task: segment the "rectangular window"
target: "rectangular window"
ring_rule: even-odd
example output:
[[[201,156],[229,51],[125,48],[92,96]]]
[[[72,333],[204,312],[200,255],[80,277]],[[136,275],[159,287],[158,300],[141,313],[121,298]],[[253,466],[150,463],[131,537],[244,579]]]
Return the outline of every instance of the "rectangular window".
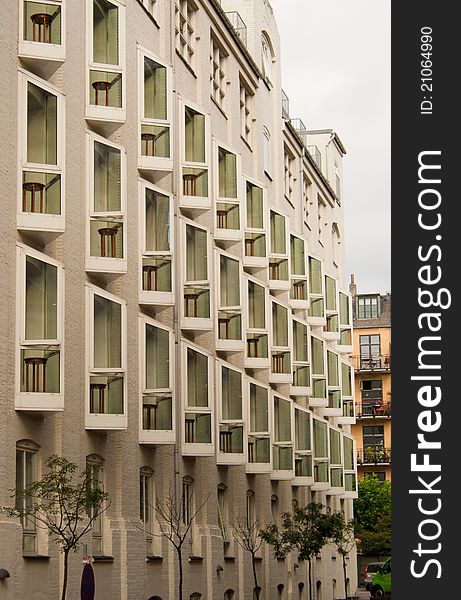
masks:
[[[208,235],[207,231],[186,223],[186,245],[184,297],[184,316],[188,318],[210,318],[210,294],[208,276]]]
[[[172,340],[171,333],[167,330],[157,326],[150,322],[143,322],[145,343],[144,360],[143,407],[143,430],[152,431],[171,431],[173,427],[173,405],[171,352]]]
[[[241,137],[251,146],[252,130],[252,115],[251,111],[252,99],[253,94],[249,90],[247,86],[240,80],[240,109],[241,131]]]
[[[22,493],[28,490],[35,480],[35,471],[36,453],[35,449],[18,447],[16,450],[16,508],[22,512],[21,523],[23,530],[23,552],[26,554],[33,554],[37,553],[36,526],[35,520],[31,515],[33,507],[33,500],[30,495],[22,496]]]
[[[91,259],[123,259],[125,255],[125,235],[124,228],[125,214],[123,182],[123,171],[124,165],[121,148],[90,137],[91,161],[91,169],[93,182],[90,209],[89,238],[89,251]],[[108,262],[91,261],[87,265],[88,270],[103,270],[110,267]],[[124,264],[120,263],[120,267],[124,269]]]
[[[240,266],[238,261],[220,254],[220,273],[218,327],[218,337],[221,339],[241,340],[242,322],[240,291]]]
[[[384,425],[379,425],[367,426],[363,425],[362,432],[363,446],[366,451],[369,447],[372,449],[384,449]]]
[[[152,470],[143,467],[140,471],[140,519],[142,522],[146,537],[146,555],[152,554],[153,530],[153,514],[154,510],[153,503],[153,483]]]
[[[221,420],[219,428],[219,449],[221,453],[230,454],[243,454],[244,448],[243,411],[242,380],[241,373],[221,365]]]
[[[107,108],[122,108],[124,104],[124,83],[123,79],[124,49],[124,28],[125,8],[115,0],[89,0],[91,25],[92,29],[89,76],[89,105]],[[104,113],[99,113],[100,117]]]
[[[237,158],[235,154],[226,150],[222,147],[218,147],[218,169],[219,191],[219,198],[232,198],[237,199]]]
[[[61,5],[57,2],[38,2],[26,0],[24,3],[23,40],[46,44],[61,45],[61,39],[62,35],[61,26]]]
[[[102,459],[93,455],[87,458],[86,468],[89,477],[87,481],[91,490],[95,490],[99,488],[103,488],[102,475]],[[91,531],[92,539],[92,554],[95,556],[100,556],[104,554],[103,549],[103,515],[99,514],[93,518]],[[90,505],[87,510],[88,517],[92,518],[94,514],[94,508]]]
[[[265,173],[269,175],[271,168],[271,155],[270,148],[271,144],[270,139],[270,133],[265,126],[263,129],[263,165]]]
[[[334,465],[338,465],[342,464],[341,447],[341,433],[333,429],[330,429],[330,464]]]
[[[162,292],[167,293],[172,292],[172,252],[173,242],[171,198],[144,182],[141,186],[141,196],[144,226],[144,232],[142,246],[142,291],[147,292]]]
[[[296,451],[311,451],[311,431],[310,414],[307,412],[299,410],[295,410],[295,429]]]
[[[125,316],[126,308],[125,303],[117,298],[98,289],[89,288],[90,311],[91,319],[90,325],[91,341],[90,365],[89,400],[89,415],[111,415],[119,417],[126,417],[125,404]],[[113,420],[109,419],[107,423],[124,428],[126,418]],[[90,427],[96,421],[89,419]],[[104,429],[104,422],[100,422]]]
[[[273,302],[272,305],[272,313],[273,335],[273,345],[277,347],[288,347],[288,312],[286,308],[277,303]]]
[[[325,360],[323,341],[315,337],[311,336],[311,354],[312,380],[312,396],[315,398],[319,398],[323,399],[326,398]]]
[[[184,160],[187,165],[183,167],[183,195],[187,196],[202,197],[208,197],[208,178],[207,157],[206,146],[207,148],[207,123],[205,115],[195,110],[188,106],[184,106]]]
[[[327,351],[328,371],[328,383],[329,387],[335,387],[339,386],[339,371],[338,367],[339,363],[338,359],[338,355],[330,351]]]
[[[291,273],[294,275],[305,275],[305,250],[304,241],[300,238],[292,235],[290,236],[291,258]]]
[[[326,276],[325,279],[325,288],[326,310],[329,311],[337,311],[336,288],[336,280],[330,277]]]
[[[175,5],[175,46],[178,53],[189,66],[193,67],[194,62],[195,44],[194,24],[195,18],[195,14],[197,10],[195,3],[190,0],[176,0]]]
[[[223,541],[228,541],[228,511],[227,492],[227,488],[224,486],[218,486],[217,493],[218,524],[220,528]]]
[[[62,344],[62,320],[63,274],[61,265],[45,256],[24,246],[18,246],[18,264],[21,271],[21,283],[19,291],[21,298],[21,309],[20,318],[21,330],[19,343],[20,363],[20,393],[33,394],[62,394],[61,358]],[[47,406],[40,401],[43,409]]]
[[[318,240],[321,245],[325,244],[326,220],[327,203],[319,196],[318,197],[317,205],[318,211],[317,215],[318,217]]]
[[[284,177],[285,189],[284,187],[285,197],[291,201],[294,187],[294,180],[295,182],[294,174],[295,162],[294,157],[285,146],[284,157]]]
[[[222,47],[212,35],[210,37],[210,94],[213,99],[222,110],[224,107],[224,102],[226,94],[225,85],[225,63],[227,54]]]
[[[248,231],[245,232],[245,256],[250,257],[266,257],[266,236],[265,231],[264,202],[263,189],[260,187],[248,181],[246,183],[246,227]]]
[[[156,159],[169,159],[171,155],[171,143],[170,104],[169,100],[170,94],[170,69],[156,58],[140,48],[138,53],[141,71],[140,76],[142,84],[141,95],[142,99],[141,108],[140,147],[141,165],[147,168],[155,168]]]
[[[156,17],[157,9],[157,0],[142,0],[143,5],[144,5],[147,10],[154,18]]]
[[[270,463],[270,458],[269,418],[269,405],[268,407],[269,398],[267,389],[250,382],[250,401],[249,405],[250,411],[250,433],[248,441],[248,463]]]
[[[209,391],[208,380],[209,360],[207,356],[191,348],[187,348],[186,353],[186,365],[187,389],[185,424],[185,444],[192,443],[198,444],[211,443],[211,410],[209,402]]]
[[[309,339],[307,326],[293,319],[293,386],[304,387],[310,387],[311,383],[309,360]]]
[[[271,243],[271,254],[287,254],[286,239],[286,222],[285,217],[271,210],[270,215],[270,221]]]
[[[328,458],[328,439],[327,435],[328,429],[327,423],[314,418],[313,422],[314,440],[314,454],[315,458]]]
[[[365,319],[380,318],[380,296],[358,296],[357,299],[357,319]]]
[[[275,471],[282,470],[293,470],[293,464],[292,431],[291,433],[292,406],[290,401],[274,396],[274,435],[273,458],[273,468]]]
[[[355,469],[355,465],[354,446],[352,439],[345,436],[343,436],[343,440],[344,462],[344,468],[346,471]]]
[[[266,293],[265,288],[250,280],[248,282],[248,299],[247,303],[248,311],[248,329],[259,331],[247,333],[247,354],[249,358],[268,358],[268,341],[266,319]]]
[[[382,358],[380,354],[381,348],[380,337],[379,333],[374,335],[359,335],[360,361],[360,369],[365,370],[372,370],[382,368]]]
[[[57,135],[58,123],[58,99],[56,95],[29,81],[27,85],[27,163],[32,163],[44,165],[58,165],[58,139]]]

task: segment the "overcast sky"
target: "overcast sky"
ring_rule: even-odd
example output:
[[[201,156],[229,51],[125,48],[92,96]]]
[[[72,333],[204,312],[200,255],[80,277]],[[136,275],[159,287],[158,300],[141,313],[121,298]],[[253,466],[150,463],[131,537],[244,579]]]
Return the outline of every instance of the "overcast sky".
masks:
[[[290,100],[290,118],[300,117],[309,129],[333,128],[338,134],[348,150],[344,160],[343,191],[345,215],[346,273],[355,272],[359,292],[390,292],[390,26],[390,0],[270,0],[274,10],[282,42],[282,85]]]

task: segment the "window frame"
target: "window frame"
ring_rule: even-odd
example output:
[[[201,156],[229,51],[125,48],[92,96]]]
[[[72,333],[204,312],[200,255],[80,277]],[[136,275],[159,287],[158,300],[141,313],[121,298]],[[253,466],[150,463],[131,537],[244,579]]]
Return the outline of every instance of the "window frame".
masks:
[[[183,341],[181,344],[181,405],[182,409],[181,428],[181,436],[182,454],[188,456],[214,456],[215,452],[215,429],[214,380],[213,357],[209,354],[201,347],[189,341]],[[207,393],[208,405],[205,407],[199,407],[189,406],[187,397],[188,391],[187,354],[188,348],[206,357],[207,361]],[[185,438],[185,417],[186,413],[203,414],[210,414],[211,441],[203,443],[196,442],[186,443]]]
[[[294,438],[294,450],[295,472],[294,482],[295,481],[297,485],[311,485],[313,482],[313,470],[314,466],[313,449],[313,412],[307,408],[297,404],[294,404],[294,427],[295,431]],[[296,417],[298,412],[308,414],[309,418],[309,422],[310,448],[306,449],[297,449],[297,440]],[[296,457],[301,458],[306,457],[311,457],[311,475],[296,475]]]
[[[225,114],[227,102],[226,100],[227,94],[226,85],[227,87],[226,63],[229,56],[229,52],[225,48],[214,31],[210,29],[209,57],[210,93],[210,97],[214,104]],[[222,76],[219,81],[216,81],[215,76],[215,64],[217,68]],[[216,51],[220,62],[216,63],[215,57]],[[214,96],[219,95],[219,100]]]
[[[291,232],[289,232],[289,258],[290,286],[290,303],[293,308],[307,309],[309,305],[309,295],[308,272],[308,257],[306,240],[302,237]],[[304,264],[304,274],[300,274],[294,273],[292,262],[293,257],[292,246],[292,239],[299,240],[303,245],[303,252],[304,256],[303,260]],[[294,283],[300,283],[304,282],[304,293],[305,297],[301,299],[295,298],[294,287]]]
[[[65,354],[64,331],[64,268],[61,263],[40,252],[24,244],[17,242],[16,247],[17,269],[16,334],[16,378],[15,410],[30,410],[40,412],[62,412],[64,408],[64,363]],[[27,340],[25,332],[26,308],[26,261],[29,256],[43,263],[51,265],[57,269],[56,295],[57,299],[56,320],[57,339]],[[22,350],[45,347],[56,347],[59,353],[59,392],[33,392],[21,391],[21,385],[22,363],[21,358]]]
[[[212,199],[212,184],[211,157],[212,153],[210,127],[210,115],[201,107],[179,96],[180,123],[179,128],[180,142],[180,158],[182,167],[180,175],[179,188],[181,192],[179,195],[179,202],[181,206],[192,208],[199,208],[207,209],[211,207]],[[204,122],[205,162],[195,162],[186,160],[186,152],[185,143],[186,139],[185,124],[185,113],[186,107],[204,116]],[[201,169],[207,171],[207,186],[208,192],[207,196],[193,196],[184,194],[183,173],[184,169]]]
[[[243,185],[245,198],[242,202],[242,214],[244,232],[243,237],[242,259],[245,266],[252,267],[258,267],[263,268],[268,266],[269,256],[269,239],[268,222],[269,218],[267,196],[267,188],[260,182],[245,176]],[[248,186],[260,188],[262,192],[262,227],[250,227],[248,223],[247,198],[247,190]],[[265,255],[261,257],[259,256],[251,256],[246,254],[246,234],[255,235],[264,235]]]
[[[26,458],[28,454],[32,456],[32,461],[31,470],[32,468],[31,478],[32,482],[38,481],[40,468],[39,457],[40,446],[35,442],[29,439],[17,440],[15,447],[16,459],[15,477],[17,483],[18,475],[17,470],[18,454],[21,453],[21,459],[23,472],[22,483],[25,484],[21,489],[26,489],[27,475],[27,462]],[[40,539],[39,529],[34,522],[34,518],[30,518],[31,524],[30,528],[25,528],[25,523],[27,519],[26,515],[20,518],[22,533],[22,553],[26,556],[33,556],[37,555],[40,543]],[[26,548],[26,540],[33,543],[33,550],[27,550]],[[24,510],[24,506],[27,501],[24,497],[22,500],[22,510]],[[15,498],[15,504],[19,500]]]
[[[87,191],[87,217],[86,240],[86,271],[105,273],[123,273],[127,271],[127,180],[126,151],[124,147],[87,130],[87,171],[88,175],[86,179]],[[120,154],[120,210],[99,213],[94,210],[95,198],[94,190],[95,174],[94,166],[95,148],[96,143],[118,150]],[[122,243],[123,253],[122,257],[100,257],[91,255],[91,220],[104,220],[122,223]]]
[[[214,225],[213,230],[215,239],[232,240],[241,240],[245,216],[242,213],[243,181],[241,170],[241,154],[230,148],[232,147],[215,140],[213,142],[213,154],[215,158],[214,177],[215,184],[214,189],[215,194],[214,211]],[[223,150],[227,153],[235,156],[235,172],[236,197],[226,197],[220,196],[219,163],[219,149]],[[234,205],[239,210],[239,225],[238,229],[222,228],[218,227],[217,204],[223,204]]]
[[[18,177],[17,210],[17,226],[21,229],[26,229],[63,232],[65,225],[65,167],[66,163],[65,148],[65,96],[59,89],[34,74],[19,67],[18,72]],[[27,157],[28,128],[27,123],[27,96],[29,83],[42,89],[49,94],[56,96],[57,102],[56,129],[56,165],[28,162]],[[36,172],[42,174],[48,174],[60,177],[60,214],[36,213],[22,212],[23,192],[23,172]]]
[[[178,40],[182,34],[178,20],[179,22],[182,15],[187,28],[189,29],[190,39],[188,36],[188,40],[197,41],[194,28],[195,14],[198,10],[197,4],[192,0],[175,0],[175,47],[176,53],[193,72],[195,63],[195,44],[191,44],[187,40],[183,47],[178,48]],[[182,50],[184,48],[190,48],[191,51],[188,52],[189,60],[183,55]],[[187,9],[187,13],[186,18],[181,10],[183,3]]]
[[[138,222],[139,253],[141,257],[139,264],[139,300],[140,304],[153,305],[174,305],[175,301],[176,281],[175,272],[176,268],[175,251],[176,246],[175,239],[177,221],[174,216],[174,198],[172,194],[142,178],[138,178],[139,204],[139,213],[141,217]],[[169,199],[169,229],[170,251],[151,251],[146,249],[146,232],[147,228],[146,215],[146,196],[147,190],[157,193]],[[171,264],[171,291],[167,292],[163,291],[149,291],[143,289],[143,259],[156,258],[161,258],[168,257]]]
[[[127,385],[127,306],[126,301],[92,284],[86,283],[86,302],[87,306],[86,333],[86,357],[87,369],[85,403],[86,407],[85,414],[85,429],[122,430],[127,429],[127,416],[128,408]],[[121,364],[120,368],[100,368],[94,367],[94,296],[98,296],[120,305],[120,324]],[[123,413],[119,414],[105,413],[90,413],[90,381],[91,377],[111,376],[116,375],[123,377],[122,391],[123,395]]]
[[[40,3],[58,7],[60,7],[61,17],[61,30],[60,32],[61,40],[60,44],[41,42],[36,42],[24,39],[24,26],[25,12],[24,8],[25,0],[19,0],[19,34],[18,55],[34,59],[42,59],[59,62],[65,61],[66,51],[66,2],[61,0],[40,0]],[[32,2],[36,0],[28,0]]]
[[[138,71],[138,109],[139,113],[138,120],[138,168],[145,169],[173,171],[174,138],[173,97],[173,74],[171,66],[164,60],[160,58],[150,50],[138,44],[137,49]],[[145,117],[144,94],[144,63],[146,58],[158,64],[165,69],[166,79],[166,97],[165,101],[166,115],[165,119]],[[141,135],[143,126],[164,126],[169,128],[169,157],[164,157],[145,155],[142,154],[142,144]]]
[[[180,290],[181,298],[180,302],[181,320],[181,328],[195,330],[213,330],[213,324],[214,306],[213,302],[214,296],[212,286],[213,265],[211,235],[209,229],[188,218],[179,217],[182,252],[181,261],[181,281]],[[207,272],[208,278],[205,280],[195,280],[190,282],[186,279],[187,273],[187,227],[190,226],[205,232],[206,236],[207,260]],[[210,310],[209,317],[185,317],[185,311],[184,292],[188,283],[208,289]]]
[[[366,295],[361,295],[357,296],[356,300],[357,304],[356,306],[357,310],[356,318],[359,320],[364,320],[379,319],[381,316],[381,298],[379,294],[370,294]],[[363,314],[367,310],[366,302],[368,299],[370,302],[370,316],[366,316],[366,314]],[[373,314],[373,306],[372,302],[373,298],[377,300],[376,305],[376,315]],[[360,301],[363,300],[363,307],[360,306]],[[363,315],[361,317],[361,311]],[[361,310],[362,307],[363,312]]]
[[[140,504],[140,519],[142,523],[146,541],[146,556],[152,555],[153,551],[155,531],[155,498],[154,473],[153,469],[147,466],[142,466],[139,471],[140,485],[140,496],[139,500]],[[147,528],[150,523],[151,532]]]
[[[290,388],[290,395],[301,396],[310,396],[312,392],[312,380],[311,357],[310,327],[308,323],[299,317],[292,316],[291,320],[293,333],[292,334],[292,342],[293,350],[292,363],[293,379]],[[307,361],[296,360],[295,351],[295,323],[296,323],[306,328],[306,333],[305,331],[307,348],[306,347],[307,355]],[[295,385],[295,379],[294,374],[295,368],[300,366],[309,368],[309,380],[307,386],[303,386]]]
[[[270,335],[271,323],[270,310],[271,308],[268,288],[264,285],[262,281],[245,273],[243,278],[245,291],[243,298],[244,308],[244,320],[243,320],[245,336],[244,340],[245,344],[245,357],[244,359],[246,368],[265,369],[270,367],[270,352],[271,346]],[[258,286],[263,290],[264,296],[264,314],[265,328],[254,328],[250,327],[250,317],[249,286],[250,283]],[[249,352],[248,339],[251,334],[266,336],[267,340],[267,357],[255,357],[249,356]]]
[[[307,271],[309,295],[309,311],[307,315],[307,320],[310,325],[315,327],[320,326],[326,326],[326,311],[325,288],[325,263],[319,256],[308,252],[307,257]],[[320,264],[320,269],[321,293],[313,292],[311,283],[310,268],[311,260],[318,261]],[[322,300],[323,313],[322,316],[312,316],[312,301]]]
[[[269,341],[270,347],[269,349],[270,361],[269,383],[286,383],[291,384],[292,380],[293,342],[292,310],[289,305],[271,296],[270,299],[270,334]],[[286,311],[287,321],[287,345],[276,345],[275,340],[274,305],[277,305]],[[281,372],[273,370],[275,362],[274,357],[281,354],[285,355],[282,358],[285,362],[287,354],[289,363],[288,369]],[[287,365],[283,365],[284,370]]]
[[[269,448],[268,462],[264,463],[260,462],[249,462],[249,456],[246,466],[246,473],[270,473],[272,469],[272,451],[273,429],[273,407],[272,390],[260,381],[250,377],[246,377],[245,380],[247,399],[247,411],[246,416],[248,427],[248,446],[250,437],[257,439],[267,439]],[[267,395],[267,431],[253,431],[251,425],[251,386],[259,387],[265,390]]]
[[[217,350],[232,351],[241,351],[244,347],[244,327],[245,317],[244,312],[243,289],[245,282],[243,275],[242,261],[236,256],[215,248],[214,251],[214,258],[215,270],[214,275],[216,284],[214,287],[216,314],[214,319],[215,323],[216,333],[215,346]],[[237,262],[238,272],[239,298],[239,303],[234,306],[228,306],[221,303],[221,259],[223,258]],[[231,316],[235,315],[240,316],[240,339],[220,338],[219,321],[221,313],[226,313]]]
[[[217,407],[216,411],[217,415],[217,430],[216,435],[220,437],[220,430],[221,426],[234,425],[242,428],[242,453],[226,453],[221,450],[220,443],[220,439],[217,439],[216,450],[217,448],[217,464],[233,465],[236,464],[246,464],[247,460],[248,433],[247,424],[245,417],[247,413],[247,398],[246,393],[247,387],[245,383],[245,375],[243,371],[228,363],[219,359],[215,360],[216,370],[216,385]],[[241,382],[241,419],[224,419],[223,414],[223,369],[228,369],[239,374]]]
[[[176,437],[176,433],[175,370],[175,344],[174,331],[170,328],[140,312],[138,315],[139,327],[139,362],[140,366],[139,373],[139,395],[140,399],[139,410],[139,444],[170,444],[175,442]],[[146,369],[146,327],[148,325],[160,329],[168,334],[168,359],[169,363],[168,368],[169,384],[168,388],[149,388],[145,387],[147,374]],[[170,430],[165,430],[155,429],[149,430],[143,428],[143,415],[144,399],[146,396],[160,394],[167,396],[171,395],[171,416],[172,426]]]
[[[272,428],[271,449],[272,459],[272,466],[271,479],[282,480],[290,480],[294,479],[294,462],[295,456],[294,447],[295,441],[294,418],[294,404],[291,398],[279,393],[272,391],[270,394],[270,400],[273,406],[272,415],[273,419]],[[276,420],[275,399],[278,398],[289,403],[290,417],[290,440],[280,441],[282,440],[276,440]],[[290,448],[292,460],[291,469],[275,469],[274,463],[275,457],[274,452],[275,448]]]
[[[115,65],[102,63],[98,63],[93,60],[93,4],[94,0],[86,0],[86,11],[87,15],[86,24],[86,86],[85,117],[90,120],[107,122],[124,123],[126,120],[126,79],[127,75],[126,64],[126,32],[125,28],[126,16],[126,11],[125,0],[107,0],[112,4],[116,6],[118,10],[118,63]],[[121,74],[121,107],[116,107],[90,104],[90,75],[91,71],[99,71],[116,74]]]
[[[290,260],[289,245],[290,241],[289,222],[289,217],[282,212],[271,207],[269,210],[268,235],[268,249],[269,269],[268,280],[270,289],[289,291],[291,286],[290,273]],[[276,215],[284,219],[285,239],[285,252],[281,253],[272,251],[272,246],[273,242],[272,235],[272,214]],[[273,271],[270,262],[275,260],[281,262],[286,262],[287,268],[287,275],[286,279],[274,279],[271,277]]]
[[[323,407],[325,410],[328,406],[328,397],[327,364],[327,341],[318,335],[311,334],[311,339],[310,337],[311,345],[310,350],[311,370],[312,390],[312,394],[309,400],[309,407]],[[313,345],[313,339],[315,339],[322,343],[323,353],[323,373],[315,373],[314,370]],[[314,381],[325,381],[325,397],[314,397],[315,391]]]
[[[254,107],[255,93],[251,86],[245,80],[241,74],[239,80],[240,104],[240,134],[243,141],[247,144],[248,148],[252,151],[253,144],[254,124],[254,119],[253,115],[254,111]]]

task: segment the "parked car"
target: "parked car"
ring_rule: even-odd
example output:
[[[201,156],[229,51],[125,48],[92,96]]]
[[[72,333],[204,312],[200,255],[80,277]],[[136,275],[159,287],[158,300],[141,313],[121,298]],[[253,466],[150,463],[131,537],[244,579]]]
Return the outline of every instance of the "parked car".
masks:
[[[371,598],[374,598],[378,600],[391,597],[391,558],[389,558],[379,569],[377,573],[373,576],[370,588],[370,592]]]
[[[377,573],[379,569],[384,563],[385,562],[374,562],[367,564],[365,570],[365,576],[364,581],[367,592],[368,590],[369,592],[370,588],[373,576]]]

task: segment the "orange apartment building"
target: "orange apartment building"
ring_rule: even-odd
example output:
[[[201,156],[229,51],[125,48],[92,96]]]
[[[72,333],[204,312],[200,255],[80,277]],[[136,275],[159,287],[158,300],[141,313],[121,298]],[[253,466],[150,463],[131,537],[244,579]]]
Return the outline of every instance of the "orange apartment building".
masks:
[[[353,361],[355,373],[356,424],[352,426],[352,433],[356,439],[358,476],[361,480],[367,473],[375,473],[380,480],[391,480],[391,435],[392,417],[391,394],[391,294],[368,293],[364,294],[358,293],[354,275],[351,275],[350,293],[352,297],[354,334],[353,335]]]

